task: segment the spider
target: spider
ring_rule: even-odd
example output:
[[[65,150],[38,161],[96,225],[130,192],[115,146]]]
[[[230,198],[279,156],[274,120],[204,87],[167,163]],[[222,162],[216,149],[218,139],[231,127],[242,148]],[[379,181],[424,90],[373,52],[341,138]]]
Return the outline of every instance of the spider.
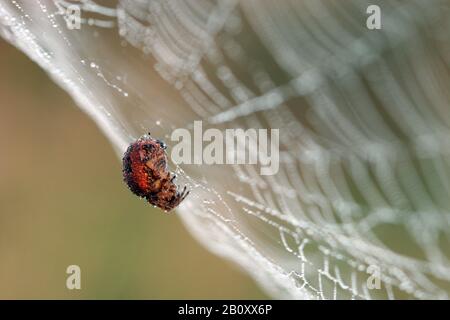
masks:
[[[185,185],[181,193],[178,186],[174,184],[176,176],[168,170],[167,163],[167,156],[166,151],[167,147],[163,141],[155,139],[148,132],[148,135],[144,135],[130,145],[123,156],[123,178],[131,191],[136,195],[147,200],[151,204],[167,212],[177,207],[186,197],[190,192]]]

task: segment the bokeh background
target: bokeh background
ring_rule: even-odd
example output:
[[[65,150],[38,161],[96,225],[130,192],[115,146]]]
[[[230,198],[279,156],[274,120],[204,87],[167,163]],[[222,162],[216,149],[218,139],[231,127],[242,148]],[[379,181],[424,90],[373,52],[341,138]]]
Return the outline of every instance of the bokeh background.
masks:
[[[214,299],[267,298],[250,279],[233,265],[209,253],[191,237],[175,214],[167,215],[153,209],[130,193],[122,182],[120,162],[109,143],[92,121],[79,110],[67,94],[53,83],[44,72],[19,51],[0,40],[0,289],[0,298],[5,299],[73,299],[196,299],[201,298]],[[80,265],[82,274],[82,290],[68,290],[65,285],[67,276],[66,267],[72,264]]]

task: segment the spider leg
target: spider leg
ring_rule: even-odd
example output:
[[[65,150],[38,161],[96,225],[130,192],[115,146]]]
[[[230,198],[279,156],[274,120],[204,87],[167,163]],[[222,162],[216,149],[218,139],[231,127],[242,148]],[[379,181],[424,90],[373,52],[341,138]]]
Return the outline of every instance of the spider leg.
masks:
[[[187,186],[184,186],[183,191],[180,193],[179,194],[180,202],[183,201],[190,192],[190,190],[187,190]]]
[[[184,193],[186,189],[186,185],[181,192],[178,191],[180,188],[180,186],[177,186],[177,195],[176,196],[177,198],[182,196]]]
[[[162,141],[160,140],[156,140],[159,145],[160,145],[162,149],[166,150],[167,149],[167,145]]]
[[[183,192],[177,192],[176,195],[174,195],[172,199],[169,200],[166,206],[167,210],[169,211],[173,209],[179,205],[186,197],[189,193],[191,191],[187,190],[187,187],[185,186],[182,191]]]
[[[184,192],[184,196],[183,194],[180,201],[182,201],[189,195],[190,191],[191,190],[187,190],[187,192]]]

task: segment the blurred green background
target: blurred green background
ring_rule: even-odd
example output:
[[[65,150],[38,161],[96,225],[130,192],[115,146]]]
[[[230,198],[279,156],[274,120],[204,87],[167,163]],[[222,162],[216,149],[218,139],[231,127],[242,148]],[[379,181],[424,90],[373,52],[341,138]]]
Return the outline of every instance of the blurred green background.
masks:
[[[187,232],[175,214],[169,215],[153,209],[128,191],[122,182],[120,162],[109,143],[92,121],[77,108],[69,96],[52,82],[42,70],[16,49],[0,40],[0,218],[0,299],[52,298],[57,299],[85,298],[90,299],[254,299],[266,297],[248,277],[228,262],[214,256],[196,242]],[[72,264],[81,266],[81,290],[67,290],[66,285],[66,267]]]

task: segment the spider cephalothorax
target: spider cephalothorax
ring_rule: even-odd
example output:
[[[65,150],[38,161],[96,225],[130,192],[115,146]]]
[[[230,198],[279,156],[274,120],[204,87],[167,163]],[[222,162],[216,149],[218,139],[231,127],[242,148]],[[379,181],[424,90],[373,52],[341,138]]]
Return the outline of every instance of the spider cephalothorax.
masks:
[[[175,175],[168,170],[167,163],[166,145],[162,141],[152,138],[149,134],[143,136],[131,144],[126,151],[123,158],[123,177],[129,188],[132,192],[138,196],[146,199],[151,204],[158,207],[167,212],[178,206],[190,192],[186,189],[186,185],[180,193],[178,186],[174,184]]]

